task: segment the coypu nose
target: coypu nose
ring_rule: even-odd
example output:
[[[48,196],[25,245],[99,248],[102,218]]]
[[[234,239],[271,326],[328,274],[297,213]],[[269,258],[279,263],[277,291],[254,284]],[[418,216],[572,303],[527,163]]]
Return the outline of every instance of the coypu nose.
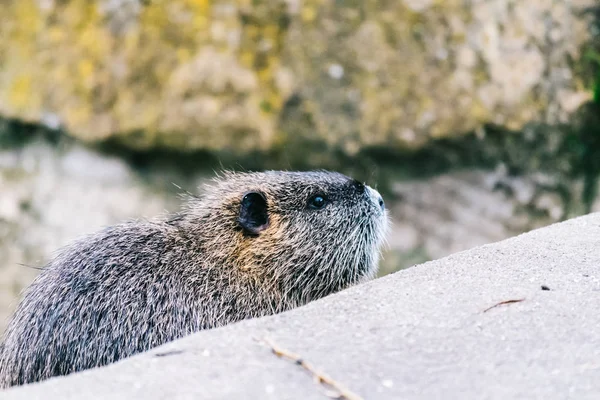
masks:
[[[380,207],[381,211],[385,211],[385,205],[384,201],[382,197],[378,191],[372,188],[367,186],[371,199]]]

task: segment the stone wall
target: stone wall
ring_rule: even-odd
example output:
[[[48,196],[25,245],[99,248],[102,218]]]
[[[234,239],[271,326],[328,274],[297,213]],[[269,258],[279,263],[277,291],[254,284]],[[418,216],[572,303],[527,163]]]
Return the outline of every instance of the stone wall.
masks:
[[[582,12],[596,3],[592,0],[510,1],[389,1],[379,2],[316,0],[257,1],[205,0],[4,0],[0,28],[0,115],[66,129],[69,134],[88,142],[112,140],[135,148],[166,147],[181,149],[232,149],[243,152],[280,148],[302,141],[316,141],[352,154],[365,147],[419,148],[433,139],[478,131],[488,123],[519,131],[525,124],[565,122],[590,95],[581,69],[582,49],[591,42],[590,15]]]
[[[215,168],[334,168],[379,187],[392,214],[394,225],[381,270],[382,275],[600,208],[600,75],[591,76],[590,64],[600,68],[598,25],[594,26],[594,0],[508,1],[349,1],[317,0],[255,1],[151,0],[3,0],[0,29],[0,332],[22,289],[58,248],[75,238],[106,225],[176,209],[178,204],[176,184],[192,192]],[[596,102],[590,101],[596,87]]]

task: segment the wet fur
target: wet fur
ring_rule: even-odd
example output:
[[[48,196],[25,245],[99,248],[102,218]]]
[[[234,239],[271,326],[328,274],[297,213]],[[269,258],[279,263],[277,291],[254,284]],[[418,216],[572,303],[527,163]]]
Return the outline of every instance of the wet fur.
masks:
[[[23,384],[108,364],[194,332],[224,325],[244,319],[277,313],[322,297],[374,276],[386,225],[386,216],[369,195],[369,190],[341,174],[325,172],[286,172],[270,171],[262,173],[224,173],[209,186],[200,198],[191,197],[180,213],[149,221],[131,222],[104,229],[65,248],[49,263],[26,291],[24,297],[8,327],[0,353],[0,387]],[[267,200],[268,224],[259,234],[251,235],[242,228],[238,220],[241,200],[248,191],[260,192]],[[307,209],[307,199],[316,192],[326,193],[331,202],[321,210]]]

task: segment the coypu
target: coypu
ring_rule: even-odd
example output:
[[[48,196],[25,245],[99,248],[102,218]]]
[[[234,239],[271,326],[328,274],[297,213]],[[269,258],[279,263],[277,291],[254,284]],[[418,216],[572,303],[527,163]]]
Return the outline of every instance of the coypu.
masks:
[[[26,291],[8,327],[0,353],[0,388],[23,384],[108,364],[200,330],[221,326],[244,319],[282,312],[338,291],[375,275],[379,256],[387,225],[387,214],[381,197],[377,191],[342,174],[324,171],[304,172],[267,171],[256,173],[226,173],[215,179],[202,196],[190,196],[186,206],[178,213],[147,221],[133,221],[110,227],[68,245],[46,266]]]

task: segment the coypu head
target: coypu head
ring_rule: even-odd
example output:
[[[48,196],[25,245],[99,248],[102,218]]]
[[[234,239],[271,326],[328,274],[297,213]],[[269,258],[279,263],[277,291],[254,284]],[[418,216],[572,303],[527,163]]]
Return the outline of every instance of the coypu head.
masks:
[[[206,188],[203,196],[191,202],[188,209],[196,217],[191,220],[190,228],[196,230],[203,246],[207,246],[203,253],[211,253],[223,268],[232,268],[246,274],[272,290],[279,291],[282,297],[300,304],[332,293],[375,275],[387,225],[387,215],[382,198],[377,191],[340,173],[322,171],[300,172],[267,171],[259,173],[225,173]]]

